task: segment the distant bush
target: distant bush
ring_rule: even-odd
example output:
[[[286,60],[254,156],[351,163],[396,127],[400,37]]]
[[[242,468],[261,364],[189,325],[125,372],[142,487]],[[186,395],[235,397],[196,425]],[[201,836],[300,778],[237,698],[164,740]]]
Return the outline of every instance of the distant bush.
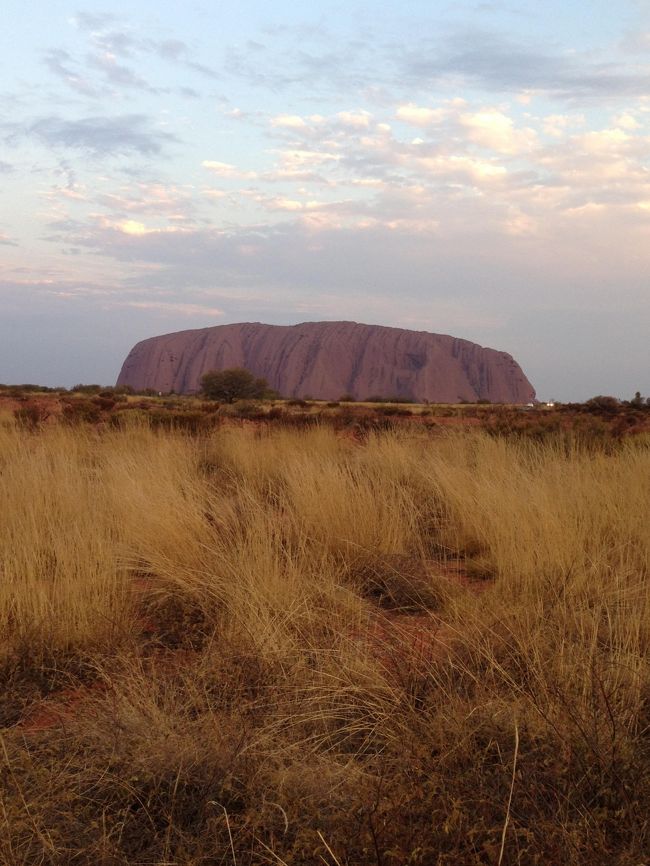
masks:
[[[176,430],[182,430],[192,434],[196,434],[213,427],[219,423],[217,414],[208,415],[200,411],[167,411],[163,409],[155,409],[148,412],[149,423],[153,429]]]
[[[305,408],[309,406],[309,403],[305,399],[297,398],[293,398],[287,401],[287,406]]]
[[[413,414],[411,410],[400,406],[394,405],[387,405],[377,410],[378,413],[384,416],[410,416]]]
[[[77,384],[72,387],[71,391],[86,394],[97,394],[104,390],[103,386],[96,384]]]
[[[117,429],[126,430],[130,428],[150,425],[149,414],[147,411],[129,406],[122,410],[112,412],[108,417],[108,424],[112,427]]]
[[[356,402],[356,399],[352,394],[346,393],[339,397],[339,402],[349,403],[352,402]]]
[[[219,408],[220,404],[215,401],[206,401],[208,402],[203,402],[198,405],[197,410],[206,413],[214,413]],[[183,404],[179,401],[165,400],[162,405],[166,408],[179,408]]]
[[[90,400],[77,399],[66,402],[63,407],[62,417],[67,424],[96,423],[102,419],[102,408]]]
[[[374,395],[367,398],[366,402],[381,403],[405,403],[412,404],[416,401],[410,397],[395,395],[390,397],[379,395]]]
[[[262,378],[256,378],[248,370],[241,368],[232,368],[219,371],[215,370],[206,372],[201,378],[201,386],[202,392],[207,399],[222,401],[226,403],[232,403],[236,400],[253,398],[260,399],[264,398],[269,391],[268,381]]]
[[[66,389],[55,388],[27,383],[26,384],[10,385],[0,384],[0,390],[4,395],[18,399],[23,399],[26,394],[43,393],[54,393]]]
[[[37,429],[49,416],[50,412],[46,409],[36,404],[31,403],[14,410],[14,417],[18,425],[24,429],[33,430]]]
[[[621,403],[617,398],[610,396],[598,395],[586,401],[584,405],[587,410],[594,413],[613,414],[617,413],[621,407]]]
[[[320,423],[321,419],[318,414],[304,413],[298,413],[282,412],[280,409],[281,414],[275,416],[277,409],[273,409],[265,417],[276,420],[284,427],[302,429],[310,428],[316,426]]]
[[[112,395],[105,396],[107,392],[101,392],[101,393],[92,398],[92,403],[100,409],[104,411],[110,411],[116,405],[117,401]]]
[[[249,400],[241,400],[236,402],[232,408],[232,413],[235,417],[252,420],[257,419],[261,419],[266,417],[266,413],[255,401]]]

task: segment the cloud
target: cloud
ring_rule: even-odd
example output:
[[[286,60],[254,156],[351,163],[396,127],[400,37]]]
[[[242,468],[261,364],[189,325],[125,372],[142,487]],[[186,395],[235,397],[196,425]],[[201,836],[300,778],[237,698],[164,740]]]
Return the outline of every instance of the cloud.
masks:
[[[0,174],[7,174],[13,172],[14,170],[13,166],[9,163],[8,163],[0,159]]]
[[[418,34],[407,40],[378,42],[369,32],[365,38],[346,40],[332,34],[309,32],[295,28],[277,28],[267,32],[265,42],[228,49],[224,70],[226,75],[242,79],[256,87],[265,87],[276,91],[309,88],[312,97],[344,93],[364,96],[384,105],[388,97],[417,103],[417,96],[454,87],[458,92],[469,87],[499,94],[510,93],[525,104],[541,94],[565,101],[590,101],[611,100],[625,96],[642,96],[650,91],[650,58],[630,58],[630,46],[623,45],[588,51],[567,50],[554,46],[547,47],[494,30],[470,28],[443,31],[433,37]],[[637,34],[634,50],[647,54],[647,34]],[[425,113],[413,113],[410,120],[416,125],[436,121]]]
[[[0,232],[0,245],[14,246],[18,246],[18,243],[12,239],[3,232]]]
[[[137,214],[157,216],[165,216],[169,219],[189,219],[194,209],[191,193],[172,184],[139,182],[134,185],[121,187],[109,192],[100,193],[95,196],[94,202],[114,213],[121,214]]]
[[[379,78],[377,52],[371,40],[344,40],[327,33],[324,28],[315,28],[309,32],[300,27],[282,27],[268,33],[267,42],[249,42],[243,47],[229,47],[226,53],[224,67],[226,75],[243,79],[257,87],[267,87],[274,90],[309,87],[313,99],[317,89],[329,93],[350,92],[373,86]]]
[[[147,156],[160,154],[166,145],[179,141],[177,137],[170,133],[151,128],[150,120],[146,115],[134,114],[111,117],[103,116],[84,117],[78,120],[68,120],[55,116],[44,117],[34,122],[27,128],[27,132],[49,147],[65,147],[87,151],[98,157],[121,154],[136,153]]]
[[[150,43],[156,53],[162,58],[170,60],[177,60],[185,58],[190,50],[186,43],[177,39],[167,39],[159,41],[153,41]]]
[[[177,39],[165,39],[161,40],[148,40],[146,44],[147,48],[155,53],[162,59],[179,63],[187,68],[213,80],[221,79],[221,75],[217,71],[206,65],[190,59],[192,53],[189,45],[181,40]]]
[[[111,305],[143,310],[148,310],[170,314],[175,316],[194,317],[198,316],[204,318],[207,316],[214,317],[221,317],[225,315],[224,311],[219,308],[192,303],[155,301],[121,301]]]
[[[290,170],[302,170],[311,166],[321,166],[330,163],[336,163],[341,159],[341,155],[327,151],[314,150],[305,148],[297,148],[284,150],[280,152],[280,160],[283,167]]]
[[[338,122],[343,126],[355,130],[364,130],[369,128],[373,116],[368,111],[362,110],[357,112],[347,111],[341,111],[336,115]]]
[[[156,92],[156,89],[151,87],[142,77],[138,75],[130,68],[118,62],[116,56],[109,51],[105,50],[100,53],[89,55],[88,60],[88,64],[101,72],[109,83],[116,86],[129,88],[152,92]]]
[[[79,11],[72,20],[78,29],[89,34],[91,42],[103,51],[126,57],[132,56],[136,50],[142,47],[144,41],[131,34],[128,29],[117,27],[118,18],[112,14],[92,14]]]
[[[306,122],[301,116],[282,114],[271,119],[271,127],[282,128],[297,130],[303,130],[309,127]]]
[[[597,59],[591,54],[544,52],[507,38],[494,32],[468,29],[451,35],[445,42],[421,43],[403,52],[399,67],[404,79],[419,86],[435,86],[451,79],[462,80],[472,85],[499,92],[534,91],[569,100],[629,96],[643,96],[650,88],[650,65],[630,65],[623,60]]]
[[[621,44],[622,50],[642,54],[650,54],[650,30],[636,31],[628,32],[624,37]]]
[[[116,20],[116,16],[111,13],[90,13],[83,11],[77,11],[72,20],[80,29],[90,31],[98,30],[111,24]]]
[[[85,96],[97,96],[99,92],[95,86],[80,72],[74,69],[74,60],[68,52],[60,49],[54,49],[47,52],[44,59],[44,63],[51,72],[60,79],[73,90]]]
[[[259,176],[255,171],[244,171],[231,164],[223,162],[211,160],[204,160],[201,166],[219,177],[228,178],[253,179]]]
[[[70,88],[88,97],[99,98],[106,95],[106,86],[153,93],[167,92],[151,85],[141,72],[150,58],[155,58],[187,69],[213,80],[221,77],[216,71],[198,61],[187,43],[177,38],[154,39],[142,37],[128,27],[119,25],[116,17],[112,15],[97,15],[79,12],[72,20],[86,40],[87,49],[84,54],[76,57],[64,50],[57,48],[47,51],[44,61],[49,70]],[[187,96],[196,96],[196,91],[180,84],[180,91]],[[98,72],[104,83],[96,81]]]
[[[512,119],[502,111],[494,108],[485,108],[475,112],[462,114],[459,119],[461,124],[468,130],[469,139],[480,146],[505,154],[517,154],[531,150],[537,144],[537,133],[529,127],[517,130]]]
[[[412,102],[399,106],[395,114],[397,119],[408,124],[419,127],[426,127],[442,121],[448,115],[444,108],[433,109],[419,106]]]

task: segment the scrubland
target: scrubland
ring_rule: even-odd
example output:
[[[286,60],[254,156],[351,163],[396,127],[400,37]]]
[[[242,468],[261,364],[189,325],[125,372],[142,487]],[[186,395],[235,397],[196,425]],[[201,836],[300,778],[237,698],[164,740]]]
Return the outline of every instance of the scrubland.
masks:
[[[406,864],[616,864],[636,866],[650,862],[650,587],[650,441],[646,434],[607,443],[557,434],[540,441],[467,429],[408,427],[350,436],[319,424],[304,430],[260,425],[225,426],[199,434],[157,429],[139,419],[114,427],[57,424],[29,430],[7,417],[0,426],[0,864],[65,864],[198,866],[202,864],[335,864],[387,866]]]

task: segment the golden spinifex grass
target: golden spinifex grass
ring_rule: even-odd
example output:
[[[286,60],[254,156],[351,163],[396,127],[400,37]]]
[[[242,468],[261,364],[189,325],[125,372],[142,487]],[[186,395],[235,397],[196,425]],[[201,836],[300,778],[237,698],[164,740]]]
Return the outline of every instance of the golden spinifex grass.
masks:
[[[99,432],[82,426],[32,432],[0,425],[0,676],[0,862],[4,864],[356,864],[636,864],[648,862],[650,800],[650,609],[648,588],[650,451],[641,439],[604,451],[565,444],[518,442],[474,432],[439,435],[421,430],[370,435],[361,443],[326,430],[221,429],[201,438],[142,427]]]

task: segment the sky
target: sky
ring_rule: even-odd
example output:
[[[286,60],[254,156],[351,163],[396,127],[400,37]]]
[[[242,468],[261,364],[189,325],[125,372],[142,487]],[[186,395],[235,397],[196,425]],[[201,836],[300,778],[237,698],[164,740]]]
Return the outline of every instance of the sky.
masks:
[[[519,0],[515,3],[403,0],[399,3],[243,0],[131,1],[4,0],[0,52],[0,382],[72,386],[78,382],[112,384],[132,344],[160,333],[244,321],[284,324],[324,320],[350,320],[450,334],[513,354],[543,399],[582,400],[601,393],[627,398],[650,389],[650,0]]]

